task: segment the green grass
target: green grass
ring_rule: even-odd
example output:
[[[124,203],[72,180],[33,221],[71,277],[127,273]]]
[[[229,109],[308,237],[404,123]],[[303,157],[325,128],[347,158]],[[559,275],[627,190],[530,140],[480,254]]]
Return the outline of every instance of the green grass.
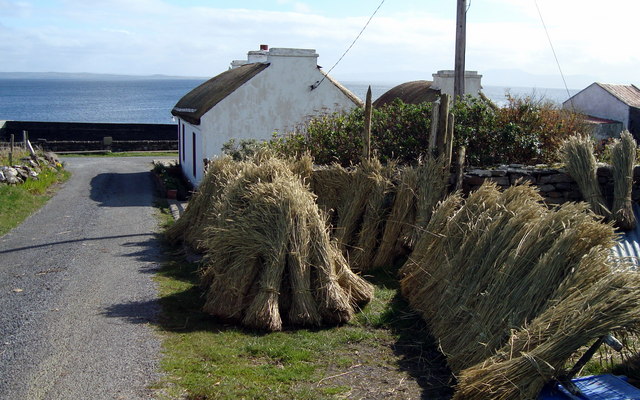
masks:
[[[24,184],[12,186],[6,185],[0,185],[0,236],[5,234],[17,226],[30,215],[41,207],[51,197],[52,189],[56,183],[66,181],[71,174],[67,171],[62,169],[58,171],[54,170],[44,171],[39,175],[38,180],[29,179]]]
[[[398,359],[388,347],[410,343],[417,346],[428,340],[424,325],[417,316],[406,311],[407,307],[398,295],[398,284],[392,273],[383,273],[367,277],[376,284],[376,298],[350,323],[342,326],[318,329],[295,329],[271,333],[258,332],[245,329],[236,324],[215,319],[202,312],[203,296],[198,284],[197,265],[185,262],[175,249],[169,249],[170,256],[156,277],[159,287],[163,312],[159,328],[164,336],[164,355],[161,364],[167,375],[155,388],[166,398],[208,399],[329,399],[351,390],[342,380],[335,383],[325,377],[364,363],[398,369]],[[388,352],[378,352],[384,347]],[[163,218],[167,225],[166,211]]]

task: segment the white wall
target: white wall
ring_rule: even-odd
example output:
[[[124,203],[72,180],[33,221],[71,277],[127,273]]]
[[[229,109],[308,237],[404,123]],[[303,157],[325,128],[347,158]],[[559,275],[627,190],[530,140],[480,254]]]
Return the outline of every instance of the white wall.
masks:
[[[453,96],[454,92],[455,72],[451,70],[442,70],[432,75],[433,79],[432,89],[439,89],[441,93]],[[477,71],[465,71],[465,87],[464,94],[477,97],[482,89],[481,82],[482,75],[478,74]]]
[[[341,110],[349,110],[356,106],[348,97],[327,79],[315,89],[311,91],[311,85],[322,79],[323,75],[317,68],[317,54],[312,50],[272,48],[269,52],[268,67],[223,100],[201,117],[201,132],[207,132],[204,142],[204,157],[210,158],[221,154],[222,145],[233,138],[267,140],[271,138],[274,131],[282,134],[291,131],[308,120],[314,115]]]
[[[601,118],[622,122],[624,129],[628,129],[629,115],[629,107],[604,89],[595,83],[577,94],[571,99],[573,104],[573,109],[577,112]],[[570,102],[566,101],[563,105],[564,108],[571,108]]]
[[[197,185],[201,180],[203,176],[203,147],[201,129],[197,126],[178,118],[180,155],[180,165],[185,176],[192,184]],[[194,134],[195,136],[195,159],[194,154]],[[195,163],[195,175],[194,172],[194,161]]]

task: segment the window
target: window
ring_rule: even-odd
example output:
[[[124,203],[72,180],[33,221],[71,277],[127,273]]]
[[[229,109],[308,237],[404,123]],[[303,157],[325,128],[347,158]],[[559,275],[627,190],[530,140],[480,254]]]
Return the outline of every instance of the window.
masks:
[[[186,156],[185,135],[185,126],[183,122],[182,127],[182,160],[183,162],[186,160]]]
[[[193,173],[194,179],[195,179],[197,175],[196,162],[196,133],[192,131],[192,157]]]

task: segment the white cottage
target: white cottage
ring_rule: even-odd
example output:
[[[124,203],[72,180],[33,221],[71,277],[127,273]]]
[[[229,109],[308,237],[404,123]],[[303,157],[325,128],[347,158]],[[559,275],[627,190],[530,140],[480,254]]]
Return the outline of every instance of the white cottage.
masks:
[[[204,160],[220,155],[223,144],[232,139],[248,139],[269,140],[274,133],[286,133],[318,114],[350,109],[362,106],[362,100],[323,72],[317,64],[318,54],[312,49],[269,48],[262,44],[260,51],[249,51],[247,60],[234,60],[230,69],[209,80],[185,95],[173,108],[172,113],[178,120],[180,162],[185,176],[196,185],[201,181],[204,171]]]
[[[640,89],[634,85],[605,84],[596,82],[590,85],[567,100],[563,104],[563,108],[570,109],[583,114],[601,119],[609,120],[610,122],[617,121],[621,123],[621,127],[610,133],[618,138],[622,130],[629,130],[636,138],[640,138]]]

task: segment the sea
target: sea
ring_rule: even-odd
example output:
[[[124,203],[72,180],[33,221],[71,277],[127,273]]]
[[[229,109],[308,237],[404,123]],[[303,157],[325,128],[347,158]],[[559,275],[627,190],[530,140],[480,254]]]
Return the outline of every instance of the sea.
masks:
[[[0,79],[0,120],[63,122],[138,123],[161,124],[169,124],[174,122],[170,111],[182,96],[206,80],[204,79],[175,79],[171,78],[153,79],[17,79]],[[485,86],[482,92],[499,105],[506,105],[506,94],[531,97],[561,103],[577,92],[560,89],[524,87]],[[389,83],[340,82],[363,100],[369,85],[372,89],[372,96],[374,100],[396,84]]]

